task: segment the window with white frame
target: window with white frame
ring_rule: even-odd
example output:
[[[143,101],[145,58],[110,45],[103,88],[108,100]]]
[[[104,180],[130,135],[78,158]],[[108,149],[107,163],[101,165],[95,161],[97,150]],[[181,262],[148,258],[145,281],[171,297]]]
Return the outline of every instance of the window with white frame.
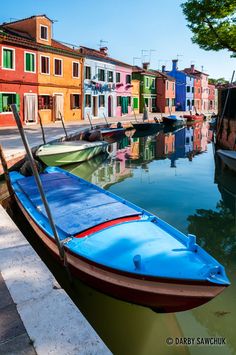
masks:
[[[54,75],[57,76],[62,76],[62,70],[63,72],[62,65],[62,59],[55,58],[54,61]]]
[[[91,67],[89,66],[85,66],[85,79],[91,79]]]
[[[85,106],[87,107],[91,107],[91,95],[87,94],[85,96]]]
[[[12,112],[11,108],[11,104],[15,104],[17,105],[17,109],[19,112],[20,108],[20,98],[19,94],[13,93],[8,93],[2,92],[4,93],[0,93],[0,113],[10,113]]]
[[[80,107],[80,95],[78,94],[71,94],[71,109],[79,109]]]
[[[3,69],[14,70],[15,68],[15,50],[10,48],[7,48],[3,47],[2,50],[2,67]]]
[[[107,81],[109,82],[113,82],[113,71],[108,71],[107,74]]]
[[[120,72],[116,72],[116,83],[120,83],[121,77],[121,76]]]
[[[154,89],[155,89],[155,79],[152,79],[152,83],[151,88]]]
[[[103,81],[104,83],[105,79],[105,70],[104,69],[100,69],[99,67],[98,72],[98,79],[99,81]]]
[[[43,40],[48,40],[48,26],[40,25],[40,39]]]
[[[73,62],[72,65],[72,74],[73,78],[78,78],[79,76],[79,62]]]
[[[40,66],[40,70],[41,68],[40,72],[43,74],[50,74],[50,58],[46,56],[41,56],[40,61],[41,59]]]
[[[36,55],[33,53],[29,52],[25,52],[25,72],[31,72],[35,73],[36,69],[35,61]]]
[[[149,79],[147,78],[145,78],[145,85],[147,89],[149,86]]]
[[[99,107],[104,107],[105,105],[105,95],[99,95]]]

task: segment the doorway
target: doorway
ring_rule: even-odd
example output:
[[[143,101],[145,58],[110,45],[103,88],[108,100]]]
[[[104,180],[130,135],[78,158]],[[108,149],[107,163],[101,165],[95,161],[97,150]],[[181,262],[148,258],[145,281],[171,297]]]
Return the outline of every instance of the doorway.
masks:
[[[121,97],[121,102],[122,114],[127,114],[128,112],[128,97]]]
[[[37,103],[37,95],[35,94],[25,94],[24,97],[24,119],[25,123],[37,123],[38,104]]]
[[[93,117],[97,117],[98,115],[98,96],[93,96]]]
[[[55,94],[54,97],[54,120],[61,120],[61,114],[63,118],[64,116],[64,99],[63,94]]]
[[[110,94],[108,97],[108,117],[112,117],[113,115],[113,98]]]

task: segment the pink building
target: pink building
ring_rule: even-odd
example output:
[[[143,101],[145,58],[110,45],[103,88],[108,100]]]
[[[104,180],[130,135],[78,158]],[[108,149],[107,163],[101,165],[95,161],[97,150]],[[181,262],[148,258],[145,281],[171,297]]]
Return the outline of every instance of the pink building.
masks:
[[[115,88],[116,94],[116,116],[121,116],[132,113],[131,100],[131,92],[132,86],[131,82],[132,76],[132,67],[123,63],[118,64],[120,65],[116,65],[116,90]]]

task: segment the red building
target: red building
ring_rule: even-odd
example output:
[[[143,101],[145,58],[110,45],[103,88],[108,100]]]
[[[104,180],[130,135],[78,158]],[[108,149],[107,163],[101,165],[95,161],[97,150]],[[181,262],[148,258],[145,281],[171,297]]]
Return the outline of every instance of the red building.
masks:
[[[216,89],[214,84],[209,84],[208,82],[208,98],[209,102],[208,100],[209,107],[208,105],[208,110],[216,110],[215,99],[215,93]]]
[[[156,136],[156,151],[155,158],[164,158],[171,154],[175,151],[175,135],[170,132],[171,133],[167,133],[161,132]]]
[[[157,105],[157,112],[161,112],[170,114],[174,112],[175,112],[175,78],[172,77],[168,75],[163,71],[165,71],[165,67],[163,65],[162,69],[162,73],[161,71],[155,71],[156,76],[157,96],[156,107]]]
[[[13,102],[17,105],[22,121],[27,122],[35,122],[37,119],[36,115],[37,111],[37,87],[36,52],[34,49],[27,46],[27,35],[21,33],[22,37],[21,39],[16,33],[5,28],[1,28],[0,37],[0,126],[5,126],[16,125],[10,107]]]

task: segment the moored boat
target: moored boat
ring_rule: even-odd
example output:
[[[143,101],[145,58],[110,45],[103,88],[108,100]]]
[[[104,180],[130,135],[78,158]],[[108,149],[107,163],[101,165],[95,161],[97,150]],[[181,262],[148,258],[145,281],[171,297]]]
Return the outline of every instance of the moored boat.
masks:
[[[35,154],[37,157],[47,165],[50,166],[50,165],[59,166],[86,161],[99,154],[105,151],[107,146],[107,142],[97,141],[91,142],[80,140],[76,141],[69,141],[55,142],[43,145],[44,146],[39,147]]]
[[[198,114],[192,115],[194,114],[190,114],[188,115],[183,115],[183,116],[187,121],[188,122],[203,121],[205,117],[203,114]]]
[[[61,243],[64,247],[68,266],[80,279],[95,288],[114,297],[130,302],[150,307],[161,312],[172,312],[181,311],[193,308],[205,303],[220,293],[229,283],[223,267],[196,243],[194,236],[186,236],[154,215],[121,198],[59,168],[49,167],[39,176],[54,220]],[[9,174],[16,200],[23,213],[42,240],[58,258],[59,252],[48,219],[46,212],[36,185],[34,177],[24,177],[18,172],[14,171]]]
[[[162,119],[164,124],[171,125],[181,125],[185,124],[185,120],[181,117],[174,115],[170,115],[168,116],[164,116]]]
[[[236,151],[233,151],[220,149],[216,151],[218,152],[217,153],[225,164],[227,165],[229,169],[234,170],[232,171],[236,172]]]

